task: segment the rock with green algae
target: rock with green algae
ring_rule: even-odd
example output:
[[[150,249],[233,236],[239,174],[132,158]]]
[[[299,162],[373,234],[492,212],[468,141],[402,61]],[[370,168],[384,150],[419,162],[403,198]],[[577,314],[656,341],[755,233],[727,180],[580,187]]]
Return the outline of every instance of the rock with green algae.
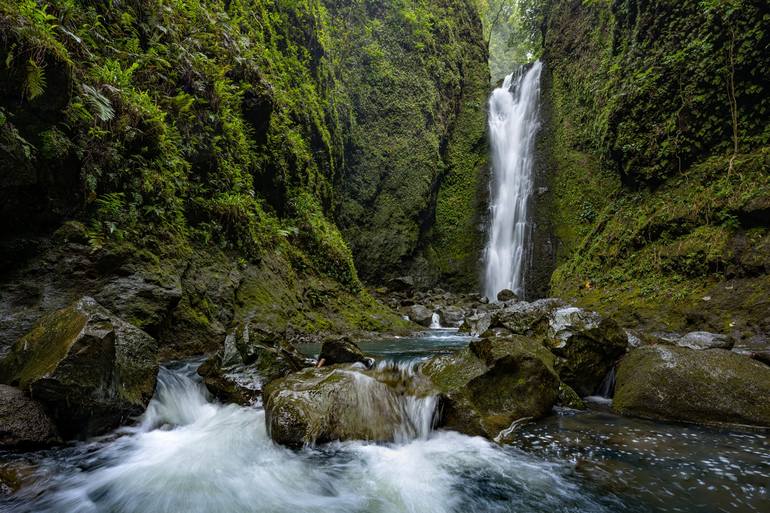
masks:
[[[469,347],[449,355],[435,356],[420,369],[442,393],[442,418],[439,425],[473,436],[478,435],[493,439],[515,421],[525,418],[539,418],[549,414],[558,397],[560,381],[553,369],[553,356],[540,342],[521,336],[514,336],[506,338],[488,338],[471,342]]]
[[[90,297],[84,297],[69,306],[45,316],[24,336],[16,342],[9,353],[0,363],[0,382],[16,386],[44,405],[64,438],[81,437],[106,432],[132,417],[142,413],[153,395],[159,366],[156,341],[145,332],[114,316]]]
[[[366,371],[358,365],[336,365],[328,367],[306,369],[268,384],[264,391],[264,397],[267,427],[271,437],[277,443],[292,447],[342,440],[392,441],[401,437],[410,438],[418,434],[420,427],[409,414],[408,401],[422,399],[431,417],[435,403],[435,391],[427,380],[418,375],[405,375],[394,368]],[[422,426],[424,432],[431,426]]]
[[[618,368],[613,408],[617,413],[653,419],[689,422],[703,424],[726,424],[770,427],[770,367],[747,357],[723,349],[697,350],[674,346],[658,346],[641,347],[633,350],[623,359]]]

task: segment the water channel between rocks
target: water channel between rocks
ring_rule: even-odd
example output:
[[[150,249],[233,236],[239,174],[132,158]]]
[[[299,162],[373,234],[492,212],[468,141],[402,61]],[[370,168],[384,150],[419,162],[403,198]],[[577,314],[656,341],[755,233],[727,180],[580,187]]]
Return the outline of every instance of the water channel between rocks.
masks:
[[[211,399],[195,374],[196,362],[171,364],[162,369],[155,398],[138,424],[106,437],[56,449],[12,457],[34,463],[35,482],[13,497],[0,499],[0,511],[18,513],[167,513],[356,512],[409,513],[452,512],[721,512],[770,511],[770,442],[765,434],[716,430],[622,418],[602,410],[577,411],[561,409],[542,421],[523,425],[514,435],[512,444],[503,446],[448,431],[433,431],[426,437],[390,444],[355,442],[335,443],[294,451],[274,445],[266,432],[263,408],[218,404]],[[463,347],[470,340],[450,330],[432,330],[414,337],[361,342],[362,350],[380,359],[404,362]],[[318,346],[308,345],[302,349],[310,355],[318,353]]]

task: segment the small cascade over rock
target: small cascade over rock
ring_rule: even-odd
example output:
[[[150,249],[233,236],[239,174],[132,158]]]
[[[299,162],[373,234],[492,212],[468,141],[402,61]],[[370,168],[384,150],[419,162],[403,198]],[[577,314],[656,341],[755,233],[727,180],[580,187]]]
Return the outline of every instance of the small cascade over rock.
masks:
[[[440,321],[440,317],[439,313],[435,312],[433,312],[431,320],[430,329],[441,329],[442,327]]]
[[[509,289],[519,296],[523,296],[523,271],[525,266],[530,232],[529,205],[533,187],[533,170],[535,139],[539,126],[538,107],[542,64],[538,60],[526,72],[524,67],[506,77],[502,86],[493,91],[489,100],[489,128],[493,177],[490,186],[490,221],[487,244],[484,253],[484,295],[494,302],[500,290]]]

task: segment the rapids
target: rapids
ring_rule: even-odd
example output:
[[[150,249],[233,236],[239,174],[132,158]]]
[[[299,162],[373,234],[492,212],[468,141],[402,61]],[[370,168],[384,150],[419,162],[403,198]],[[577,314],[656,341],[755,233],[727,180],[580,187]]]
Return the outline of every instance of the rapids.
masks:
[[[294,451],[272,444],[265,427],[265,414],[260,406],[248,408],[214,403],[195,373],[195,361],[163,367],[155,398],[137,424],[101,438],[23,456],[37,462],[37,481],[9,499],[0,499],[0,511],[16,513],[175,513],[350,512],[385,513],[546,512],[761,511],[769,499],[770,454],[765,436],[750,434],[728,434],[621,419],[609,414],[562,411],[544,421],[525,426],[515,435],[516,444],[503,447],[483,439],[422,426],[396,443],[343,442]],[[362,344],[369,350],[380,347],[380,369],[395,367],[408,375],[429,353],[449,351],[469,341],[449,330],[433,330],[425,336]],[[431,418],[423,412],[413,412],[414,418]],[[709,509],[709,496],[720,509]]]

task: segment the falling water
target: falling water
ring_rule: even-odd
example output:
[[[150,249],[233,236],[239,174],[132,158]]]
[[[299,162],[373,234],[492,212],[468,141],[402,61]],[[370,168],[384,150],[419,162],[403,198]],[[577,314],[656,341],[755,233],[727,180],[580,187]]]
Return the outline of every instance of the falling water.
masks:
[[[502,86],[492,92],[489,102],[489,128],[492,153],[493,179],[491,183],[491,200],[490,204],[491,220],[484,256],[485,268],[484,293],[491,300],[495,300],[498,292],[503,289],[510,289],[523,296],[523,275],[530,224],[528,214],[528,206],[533,188],[533,169],[535,136],[539,127],[538,104],[542,64],[538,60],[524,73],[524,68],[506,77]]]

